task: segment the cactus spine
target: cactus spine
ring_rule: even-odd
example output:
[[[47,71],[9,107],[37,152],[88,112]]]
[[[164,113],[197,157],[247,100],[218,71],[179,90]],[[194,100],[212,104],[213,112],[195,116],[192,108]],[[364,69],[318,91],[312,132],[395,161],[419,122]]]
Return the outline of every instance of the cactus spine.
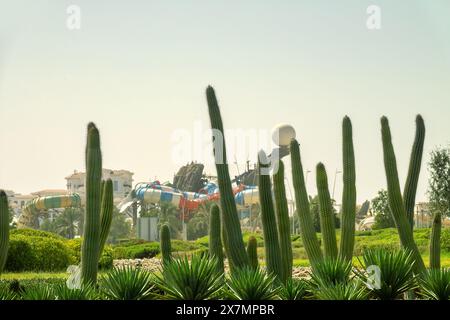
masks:
[[[254,236],[250,236],[248,240],[247,251],[250,263],[250,267],[254,269],[258,269],[259,266],[257,252],[257,240]]]
[[[102,157],[101,153],[99,131],[93,123],[89,123],[88,128],[86,151],[86,205],[84,227],[84,238],[82,246],[81,261],[82,261],[81,274],[83,284],[95,284],[97,279],[100,237],[100,212],[102,164]]]
[[[441,226],[442,222],[441,219],[441,215],[439,211],[437,210],[434,214],[433,218],[433,222],[430,240],[430,253],[429,262],[430,268],[435,269],[440,269],[440,244]]]
[[[293,139],[290,144],[292,173],[292,177],[295,194],[297,213],[299,218],[302,241],[313,269],[323,258],[319,243],[314,228],[309,205],[308,197],[305,184],[303,171],[300,154],[299,145],[296,139]]]
[[[416,115],[416,130],[415,137],[411,153],[409,166],[408,173],[403,195],[407,217],[412,230],[414,226],[414,214],[415,200],[419,176],[421,167],[421,163],[425,136],[425,128],[423,119],[420,115]]]
[[[236,267],[238,268],[248,266],[249,263],[244,244],[238,215],[231,184],[227,161],[223,126],[220,111],[214,90],[211,86],[207,86],[206,93],[210,120],[213,133],[214,153],[220,193],[221,220],[226,236],[224,239],[224,245],[231,268]]]
[[[278,169],[273,178],[276,212],[276,216],[279,240],[282,266],[283,270],[283,281],[286,281],[292,277],[292,269],[293,259],[291,242],[290,231],[290,226],[288,206],[285,187],[284,174],[284,165],[281,159],[278,163]]]
[[[416,273],[420,273],[425,270],[425,266],[413,237],[413,233],[407,215],[400,188],[395,153],[393,148],[391,134],[388,119],[385,117],[381,117],[383,151],[384,155],[384,162],[387,182],[388,196],[390,209],[397,227],[401,243],[404,248],[411,251],[415,262],[414,269]]]
[[[260,151],[258,158],[258,183],[261,212],[261,220],[263,227],[263,231],[265,252],[266,266],[268,271],[278,276],[280,280],[284,279],[283,270],[281,264],[281,257],[280,250],[277,227],[273,202],[270,176],[267,172],[263,172],[264,168],[267,168],[268,159],[264,151]]]
[[[8,201],[6,193],[2,190],[0,190],[0,276],[6,263],[9,243],[9,212]]]
[[[353,253],[355,233],[356,197],[356,187],[355,182],[356,178],[355,167],[355,160],[352,135],[352,125],[349,117],[345,116],[343,120],[342,131],[343,147],[342,145],[343,157],[343,186],[342,205],[341,228],[340,250],[339,255],[345,261],[351,261]]]
[[[324,165],[321,163],[319,163],[316,168],[316,180],[318,192],[319,202],[320,225],[321,229],[322,236],[324,244],[324,252],[326,258],[336,259],[338,254],[334,221],[334,217],[331,199],[328,188],[328,181],[326,171]]]
[[[210,257],[217,259],[217,271],[223,274],[224,272],[223,250],[222,246],[221,235],[220,208],[215,204],[213,204],[210,211],[209,239],[209,253]]]
[[[161,226],[160,235],[160,249],[163,263],[166,263],[172,260],[171,252],[171,239],[169,225],[165,224]]]
[[[113,189],[112,180],[108,179],[107,181],[102,183],[103,189],[102,193],[101,212],[101,223],[100,236],[99,255],[100,259],[105,244],[109,234],[110,228],[112,221],[114,204],[113,197]]]

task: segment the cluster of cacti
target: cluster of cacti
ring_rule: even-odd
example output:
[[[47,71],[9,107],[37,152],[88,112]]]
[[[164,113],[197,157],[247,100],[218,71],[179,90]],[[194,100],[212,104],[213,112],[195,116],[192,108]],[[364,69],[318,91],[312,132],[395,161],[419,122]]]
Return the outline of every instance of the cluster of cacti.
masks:
[[[224,272],[223,250],[221,236],[220,208],[215,204],[213,204],[210,210],[209,238],[209,253],[210,257],[217,259],[217,271],[223,274]]]
[[[297,212],[299,218],[302,238],[304,245],[310,261],[313,268],[325,258],[330,259],[335,259],[339,258],[345,261],[351,261],[353,253],[355,228],[356,203],[355,168],[355,163],[352,134],[352,127],[350,119],[346,116],[343,121],[342,129],[343,147],[343,181],[344,187],[342,199],[342,213],[341,238],[339,250],[337,245],[334,216],[332,199],[331,199],[328,186],[328,180],[325,168],[323,164],[319,163],[316,168],[316,183],[318,192],[319,204],[319,213],[321,230],[324,247],[324,253],[323,255],[313,225],[303,173],[298,142],[294,138],[290,145],[292,169],[292,176],[295,193]]]
[[[7,258],[9,242],[9,210],[8,201],[6,193],[2,190],[0,190],[0,275],[2,272]]]
[[[102,156],[101,152],[99,131],[93,123],[89,123],[87,133],[87,141],[85,158],[86,164],[86,203],[82,249],[81,254],[81,277],[83,285],[90,285],[96,283],[98,270],[98,261],[107,238],[112,220],[113,204],[113,193],[111,180],[102,183]]]
[[[381,117],[383,151],[384,155],[384,162],[386,174],[388,194],[389,204],[399,235],[402,246],[412,252],[415,263],[414,267],[416,272],[420,273],[426,269],[417,246],[414,240],[413,233],[410,221],[408,217],[404,201],[401,193],[398,175],[396,159],[394,151],[388,119],[385,117]],[[418,170],[413,170],[414,174],[418,174]],[[413,156],[417,154],[417,152],[413,152]],[[419,160],[418,158],[415,162]]]
[[[160,248],[162,260],[163,263],[167,263],[167,262],[171,261],[172,257],[171,252],[171,241],[170,230],[169,225],[165,224],[161,226],[160,233]]]
[[[223,231],[223,238],[225,250],[230,264],[230,269],[248,266],[249,262],[242,236],[241,228],[236,205],[233,194],[227,161],[223,126],[220,111],[214,90],[210,85],[206,90],[206,94],[211,125],[213,132],[213,137],[215,161],[216,168],[220,193],[221,220]]]
[[[261,212],[261,220],[263,228],[264,242],[266,267],[269,272],[275,274],[280,279],[284,280],[284,274],[282,266],[280,246],[274,207],[273,202],[270,175],[263,171],[268,168],[268,161],[266,154],[261,150],[258,157],[258,183]]]

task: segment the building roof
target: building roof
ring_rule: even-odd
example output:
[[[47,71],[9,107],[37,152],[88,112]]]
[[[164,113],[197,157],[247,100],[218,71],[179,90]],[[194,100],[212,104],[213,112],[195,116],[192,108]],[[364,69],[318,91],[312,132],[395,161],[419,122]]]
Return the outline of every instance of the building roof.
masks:
[[[30,194],[37,196],[55,195],[67,194],[68,192],[68,190],[64,189],[45,189],[43,190],[37,191]]]
[[[121,169],[119,170],[115,170],[104,168],[102,171],[103,174],[108,173],[108,174],[119,175],[134,175],[134,173],[130,171]],[[80,172],[76,170],[74,170],[74,173],[64,178],[67,180],[69,179],[82,178],[84,179],[85,175],[85,172]]]

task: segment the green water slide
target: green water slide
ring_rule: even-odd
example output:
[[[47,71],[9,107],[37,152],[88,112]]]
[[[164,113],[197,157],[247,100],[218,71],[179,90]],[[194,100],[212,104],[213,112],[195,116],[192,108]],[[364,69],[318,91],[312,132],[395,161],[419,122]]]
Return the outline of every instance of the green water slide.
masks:
[[[74,193],[74,194],[38,197],[27,202],[23,208],[22,213],[19,218],[18,223],[18,228],[39,228],[39,217],[45,214],[49,209],[68,208],[81,208],[81,199],[79,195]]]

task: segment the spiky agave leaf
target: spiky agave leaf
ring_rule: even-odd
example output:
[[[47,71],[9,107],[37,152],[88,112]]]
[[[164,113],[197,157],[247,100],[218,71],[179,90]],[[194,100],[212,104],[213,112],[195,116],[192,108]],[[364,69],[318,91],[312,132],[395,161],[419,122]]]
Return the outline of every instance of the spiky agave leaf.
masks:
[[[444,268],[442,269],[432,269],[428,270],[419,278],[419,282],[421,289],[421,294],[425,299],[436,300],[450,300],[450,268]]]
[[[245,267],[234,270],[227,282],[227,295],[230,299],[243,300],[274,300],[278,298],[279,289],[278,285],[279,283],[275,275],[259,269],[260,268],[255,269],[250,267]]]
[[[82,286],[80,289],[69,289],[65,283],[63,284],[59,284],[54,287],[54,293],[56,297],[56,300],[97,300],[97,294],[93,286],[87,285]]]
[[[161,275],[156,275],[156,279],[157,286],[163,293],[160,297],[164,299],[179,300],[207,300],[216,298],[221,290],[223,283],[223,274],[217,272],[217,262],[215,258],[210,259],[207,255],[195,254],[191,256],[190,262],[188,256],[173,259],[163,264]]]
[[[340,258],[333,259],[327,258],[317,264],[309,273],[311,277],[310,284],[314,290],[320,290],[321,287],[326,287],[341,283],[346,283],[349,279],[351,275],[352,270],[352,266],[351,261],[347,261]]]
[[[380,249],[369,249],[364,252],[363,257],[364,265],[366,269],[370,266],[373,266],[379,270],[375,275],[369,275],[365,272],[359,272],[357,273],[360,278],[367,283],[371,282],[373,276],[378,277],[375,285],[370,287],[371,294],[377,298],[383,300],[391,300],[399,298],[401,295],[410,290],[414,290],[417,286],[413,272],[414,266],[414,259],[411,251],[403,250],[393,251],[393,252]]]
[[[100,287],[102,292],[107,299],[116,300],[141,300],[150,299],[153,294],[153,286],[151,274],[149,272],[142,269],[134,268],[128,266],[128,267],[115,268],[107,273],[106,276],[101,279]]]
[[[286,280],[288,281],[280,287],[279,297],[283,300],[304,300],[309,298],[310,294],[309,290],[309,286],[306,280],[300,279],[291,279]]]
[[[11,291],[7,285],[0,285],[0,301],[9,300],[14,300],[18,298],[17,294],[15,292]]]
[[[366,300],[369,293],[367,289],[361,281],[352,281],[344,283],[337,283],[333,285],[323,286],[320,290],[316,291],[316,297],[320,300]]]
[[[53,289],[50,285],[46,284],[42,284],[42,285],[31,286],[25,289],[22,294],[22,299],[25,300],[54,300],[56,299],[55,294]]]

